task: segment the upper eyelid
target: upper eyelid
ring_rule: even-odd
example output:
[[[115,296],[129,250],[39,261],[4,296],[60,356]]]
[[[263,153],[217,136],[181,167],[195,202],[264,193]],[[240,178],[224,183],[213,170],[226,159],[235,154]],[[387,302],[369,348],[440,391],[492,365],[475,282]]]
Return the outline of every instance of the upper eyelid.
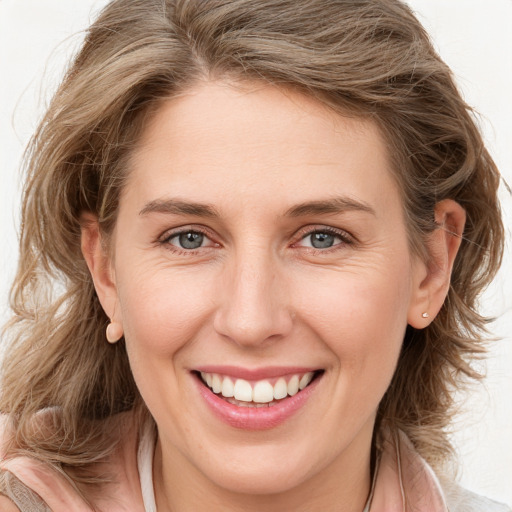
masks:
[[[213,240],[212,231],[204,227],[195,225],[191,225],[186,225],[174,228],[170,228],[161,233],[158,237],[158,241],[165,241],[170,239],[181,234],[189,232],[197,232],[202,234]]]
[[[173,253],[179,255],[187,255],[191,256],[198,253],[221,247],[220,243],[216,241],[214,237],[210,236],[205,228],[183,226],[178,228],[172,228],[165,231],[155,240],[155,245]],[[200,233],[211,242],[207,245],[195,248],[185,248],[170,242],[172,239],[185,233],[189,233],[191,232]]]
[[[354,242],[357,240],[355,236],[346,230],[345,229],[337,228],[331,226],[319,225],[312,225],[310,226],[306,226],[300,229],[296,233],[296,239],[300,240],[314,233],[318,233],[325,232],[331,234],[336,235],[343,239],[348,239]]]
[[[319,224],[314,224],[301,227],[291,236],[292,240],[291,245],[294,245],[301,240],[314,233],[325,232],[338,236],[345,241],[355,243],[358,241],[354,235],[345,229]],[[164,230],[157,238],[157,242],[165,242],[178,235],[188,232],[197,232],[204,235],[217,245],[221,245],[219,238],[214,231],[204,226],[198,225],[190,224]]]

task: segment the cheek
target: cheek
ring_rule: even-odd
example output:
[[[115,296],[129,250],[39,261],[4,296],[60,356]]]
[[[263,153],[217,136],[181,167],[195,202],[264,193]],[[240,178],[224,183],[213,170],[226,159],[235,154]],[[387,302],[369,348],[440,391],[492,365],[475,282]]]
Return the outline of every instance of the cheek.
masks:
[[[393,372],[407,324],[407,315],[410,298],[411,286],[409,277],[403,266],[396,265],[395,268],[387,266],[381,271],[371,271],[372,267],[346,269],[342,271],[323,276],[315,276],[303,286],[310,291],[306,294],[296,294],[301,300],[300,308],[305,316],[307,322],[336,356],[335,360],[342,366],[347,375],[355,375],[367,372],[375,372],[387,376]]]
[[[197,336],[210,312],[211,304],[208,291],[212,284],[202,275],[191,273],[184,275],[164,269],[159,269],[154,271],[131,272],[126,274],[119,273],[120,286],[118,286],[119,299],[122,310],[122,318],[128,349],[131,353],[142,352],[146,358],[168,357],[178,352],[183,345]]]
[[[211,308],[208,290],[211,286],[204,276],[182,275],[178,272],[171,272],[169,268],[147,264],[139,267],[126,265],[127,272],[122,268],[116,271],[116,277],[127,351],[133,376],[144,401],[155,418],[162,418],[164,413],[169,410],[169,404],[180,404],[184,408],[181,412],[186,411],[187,404],[182,403],[180,392],[185,374],[182,370],[188,347],[201,337],[201,332],[205,327]],[[175,436],[179,436],[179,422],[169,426]]]
[[[318,286],[310,286],[317,292],[309,294],[307,304],[303,303],[303,310],[310,312],[307,321],[332,354],[330,373],[333,384],[330,413],[331,425],[351,425],[356,432],[363,424],[373,418],[394,374],[407,324],[407,314],[410,291],[409,281],[397,267],[395,272],[391,269],[384,273],[376,272],[366,273],[361,269],[357,272],[340,273],[339,280],[330,279],[330,284],[318,282]]]

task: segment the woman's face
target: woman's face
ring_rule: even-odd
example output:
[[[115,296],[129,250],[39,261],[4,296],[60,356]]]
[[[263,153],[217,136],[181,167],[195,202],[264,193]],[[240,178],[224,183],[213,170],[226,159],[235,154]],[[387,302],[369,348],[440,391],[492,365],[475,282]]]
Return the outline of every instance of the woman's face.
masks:
[[[115,319],[122,323],[134,378],[159,430],[158,452],[166,476],[248,493],[282,492],[308,482],[325,482],[334,474],[358,475],[368,473],[371,438],[377,407],[392,378],[409,316],[417,315],[418,290],[427,270],[410,252],[400,197],[391,173],[385,144],[374,123],[338,116],[311,99],[265,85],[239,86],[209,82],[163,104],[148,126],[133,157],[131,173],[123,193],[114,237],[113,286],[116,301]]]

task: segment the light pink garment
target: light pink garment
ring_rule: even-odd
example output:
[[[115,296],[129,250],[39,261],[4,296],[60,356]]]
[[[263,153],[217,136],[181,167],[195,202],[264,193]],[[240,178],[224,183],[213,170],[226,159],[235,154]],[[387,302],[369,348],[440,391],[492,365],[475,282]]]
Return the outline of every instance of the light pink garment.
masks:
[[[383,437],[383,450],[379,459],[370,507],[370,512],[448,512],[438,480],[429,466],[417,453],[405,435],[400,432],[395,438],[387,431]],[[116,483],[108,486],[107,498],[92,500],[96,508],[105,512],[145,512],[137,466],[137,448],[139,441],[136,428],[129,428],[114,455],[109,462],[97,470],[116,475]],[[71,485],[64,477],[42,463],[27,457],[18,457],[13,459],[0,461],[0,469],[11,473],[28,488],[37,493],[53,512],[92,512],[91,508],[81,499]],[[148,447],[154,447],[154,443],[150,443]]]
[[[383,433],[383,442],[382,451],[378,464],[377,473],[370,510],[372,512],[448,512],[439,481],[430,467],[416,451],[407,437],[401,431],[395,437],[386,429]]]
[[[133,420],[133,415],[129,413],[123,413],[120,417],[120,424],[123,424],[121,441],[107,463],[98,464],[96,468],[98,475],[106,474],[115,476],[115,483],[106,485],[104,494],[99,498],[90,498],[96,509],[106,512],[145,512],[142,497],[137,465],[138,432]],[[52,512],[94,512],[84,501],[65,477],[44,463],[28,457],[17,457],[9,460],[0,460],[0,470],[6,471],[12,474],[23,484],[39,496]],[[36,512],[40,510],[32,508],[25,509]],[[44,506],[41,511],[45,510]]]

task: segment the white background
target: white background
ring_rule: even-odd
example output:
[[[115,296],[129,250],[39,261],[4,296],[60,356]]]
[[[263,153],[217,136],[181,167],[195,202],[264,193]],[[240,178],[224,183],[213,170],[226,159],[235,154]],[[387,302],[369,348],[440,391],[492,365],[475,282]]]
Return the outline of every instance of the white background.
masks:
[[[83,30],[107,0],[0,0],[0,321],[7,319],[7,296],[17,260],[16,234],[20,191],[18,168],[22,151],[61,76],[68,57],[79,46]],[[491,151],[505,179],[512,185],[512,0],[408,0],[431,35],[440,54],[452,68],[465,98],[480,114],[480,123]],[[511,249],[512,199],[503,186],[501,194],[508,235],[508,245],[502,272],[482,300],[482,310],[499,318],[491,327],[493,334],[502,339],[492,344],[487,364],[487,381],[472,391],[469,397],[461,398],[461,404],[467,412],[454,425],[454,439],[461,462],[460,477],[464,487],[512,505],[512,253]]]

